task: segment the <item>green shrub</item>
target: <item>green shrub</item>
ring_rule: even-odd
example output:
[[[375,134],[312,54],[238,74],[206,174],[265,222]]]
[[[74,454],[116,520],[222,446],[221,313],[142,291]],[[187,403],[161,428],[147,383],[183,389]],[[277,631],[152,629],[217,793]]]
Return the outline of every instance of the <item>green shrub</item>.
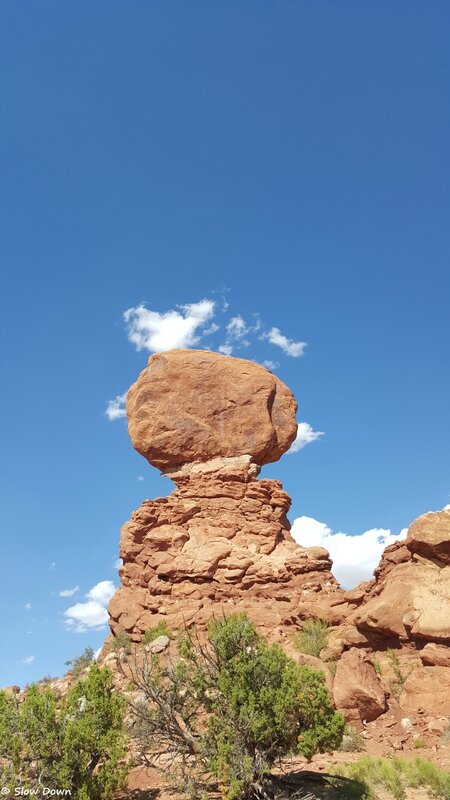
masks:
[[[364,756],[359,761],[338,767],[333,770],[333,774],[347,777],[358,782],[367,788],[364,797],[368,800],[376,800],[379,796],[379,788],[384,789],[388,796],[397,800],[405,800],[407,787],[415,788],[424,787],[430,797],[446,800],[450,799],[450,773],[441,769],[432,763],[419,758],[409,761],[398,757],[388,758],[375,758],[368,756]]]
[[[357,752],[363,749],[364,745],[364,740],[361,734],[351,725],[346,725],[343,736],[341,744],[339,749],[344,752]]]
[[[123,700],[112,691],[110,672],[94,663],[85,678],[78,681],[60,702],[50,689],[31,685],[22,703],[0,691],[0,758],[5,759],[6,765],[0,776],[0,787],[12,790],[17,786],[28,788],[43,786],[53,789],[68,789],[75,800],[110,800],[112,793],[123,785],[127,770],[124,759],[126,744],[123,728]]]
[[[328,640],[328,625],[326,621],[318,619],[307,619],[301,630],[293,636],[294,645],[300,652],[317,657],[319,657],[322,650],[326,647]]]
[[[376,672],[381,677],[383,673],[381,664],[379,660],[376,656],[372,656],[371,660],[373,665]]]
[[[268,645],[243,613],[210,624],[206,643],[188,633],[180,643],[180,659],[176,661],[151,658],[143,669],[137,666],[132,676],[134,682],[145,695],[148,702],[132,705],[136,721],[135,733],[139,738],[147,758],[152,761],[152,752],[178,754],[178,762],[184,770],[185,786],[190,785],[196,797],[200,796],[202,783],[208,775],[213,775],[219,783],[224,800],[243,800],[252,797],[270,783],[270,769],[278,758],[297,751],[309,758],[314,754],[339,747],[344,729],[344,718],[333,710],[322,672],[298,665],[284,653],[279,645]]]
[[[152,642],[160,636],[166,636],[170,638],[172,637],[172,632],[165,621],[160,621],[155,627],[151,628],[146,631],[142,640],[142,644],[148,644]]]
[[[405,682],[412,670],[411,669],[405,674],[402,670],[400,663],[399,657],[394,649],[388,648],[387,650],[387,654],[389,658],[394,675],[393,679],[389,681],[389,686],[392,694],[397,700],[402,693]]]
[[[117,652],[122,649],[128,654],[131,653],[132,640],[130,636],[124,633],[115,635],[111,645],[112,651]]]
[[[72,659],[65,662],[65,666],[69,666],[74,676],[75,677],[79,677],[84,670],[87,669],[94,659],[94,651],[92,647],[86,647],[82,653],[78,656]]]
[[[420,736],[417,736],[413,738],[413,747],[417,749],[418,749],[426,747],[427,743],[426,739],[425,738]]]

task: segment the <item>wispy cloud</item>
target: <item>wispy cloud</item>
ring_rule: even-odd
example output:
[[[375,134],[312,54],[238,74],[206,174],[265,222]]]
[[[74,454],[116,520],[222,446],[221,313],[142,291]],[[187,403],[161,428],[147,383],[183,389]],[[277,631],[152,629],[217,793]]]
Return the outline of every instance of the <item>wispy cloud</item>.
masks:
[[[74,587],[69,589],[64,589],[60,591],[59,592],[59,596],[62,597],[66,598],[67,597],[71,597],[76,594],[79,590],[79,584]]]
[[[108,401],[107,406],[105,413],[109,421],[114,421],[118,419],[126,417],[126,412],[125,408],[126,398],[127,393],[123,393],[125,394],[118,395],[112,400]]]
[[[373,575],[373,571],[378,564],[384,549],[389,545],[400,539],[406,539],[407,528],[394,535],[389,529],[382,529],[374,528],[357,535],[351,535],[341,532],[334,532],[326,524],[307,516],[302,516],[295,519],[292,526],[291,533],[296,542],[305,547],[321,546],[328,550],[333,562],[332,572],[341,584],[346,588],[354,587],[364,580],[369,580]]]
[[[117,589],[111,580],[105,580],[98,583],[92,587],[86,595],[86,602],[79,602],[72,606],[64,612],[65,622],[68,629],[76,633],[83,633],[89,629],[102,629],[108,621],[107,605]]]
[[[34,655],[30,655],[23,658],[20,663],[27,665],[32,663],[35,661],[35,657]]]
[[[32,605],[29,601],[28,603],[26,603],[24,607],[26,611],[27,610],[31,610],[32,609]]]
[[[276,327],[272,327],[264,336],[270,343],[279,347],[287,356],[296,357],[302,356],[307,345],[306,342],[289,340],[286,336],[281,333],[280,329]]]
[[[298,425],[297,434],[296,438],[287,453],[295,453],[303,449],[306,445],[315,441],[324,435],[324,433],[320,431],[315,431],[308,422],[300,422]]]
[[[272,371],[278,368],[279,364],[278,362],[269,359],[265,359],[262,363],[266,368]]]

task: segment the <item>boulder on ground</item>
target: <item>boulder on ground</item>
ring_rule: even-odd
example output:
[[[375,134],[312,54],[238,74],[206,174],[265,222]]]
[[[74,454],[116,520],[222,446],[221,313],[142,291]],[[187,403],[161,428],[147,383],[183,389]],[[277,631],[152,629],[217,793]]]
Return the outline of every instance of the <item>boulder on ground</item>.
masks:
[[[352,648],[342,655],[337,665],[333,688],[333,697],[337,708],[343,711],[348,722],[354,723],[374,720],[387,710],[386,695],[374,667],[367,654],[363,650]]]

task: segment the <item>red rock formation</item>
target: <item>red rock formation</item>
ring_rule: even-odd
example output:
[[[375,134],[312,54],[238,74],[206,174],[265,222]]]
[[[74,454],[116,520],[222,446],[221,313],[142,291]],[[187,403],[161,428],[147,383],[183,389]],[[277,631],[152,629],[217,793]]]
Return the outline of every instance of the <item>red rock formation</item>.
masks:
[[[152,464],[165,469],[177,486],[170,497],[144,502],[121,529],[122,585],[109,605],[111,629],[115,634],[126,631],[138,642],[146,630],[164,619],[173,630],[192,623],[204,624],[214,615],[245,609],[254,622],[273,636],[282,636],[286,628],[306,616],[310,604],[321,610],[317,617],[329,612],[333,603],[340,609],[334,613],[338,622],[349,605],[342,604],[341,591],[330,572],[331,562],[325,549],[299,547],[290,535],[287,516],[290,500],[278,481],[257,479],[260,464],[279,458],[296,436],[296,400],[284,384],[258,364],[209,352],[176,350],[150,357],[149,364],[128,392],[127,409],[130,435],[137,450]]]
[[[354,614],[351,621],[362,631],[395,638],[403,642],[450,641],[450,509],[421,516],[410,526],[406,541],[397,543],[387,548],[376,572],[376,581],[369,589],[360,608]]]
[[[120,572],[122,586],[110,603],[111,627],[114,633],[125,631],[138,641],[146,630],[164,619],[171,628],[176,629],[192,623],[203,624],[213,616],[245,609],[254,622],[268,633],[282,630],[300,619],[300,601],[306,597],[317,598],[320,590],[325,598],[341,597],[336,582],[330,573],[331,563],[327,552],[321,548],[301,548],[292,540],[286,515],[291,502],[278,481],[256,479],[257,470],[248,457],[233,459],[217,459],[206,464],[196,464],[171,476],[178,486],[170,497],[144,502],[121,530],[121,556],[124,563]]]
[[[278,481],[257,479],[260,465],[279,458],[295,437],[295,401],[289,390],[268,371],[254,363],[201,351],[174,351],[154,356],[127,395],[129,430],[135,447],[150,463],[165,470],[177,486],[169,497],[145,501],[121,530],[121,586],[109,605],[110,623],[113,634],[126,632],[136,641],[163,620],[174,630],[195,623],[202,626],[213,616],[244,610],[268,638],[280,638],[292,655],[289,631],[308,617],[327,619],[331,627],[328,644],[320,658],[338,661],[333,689],[336,704],[344,709],[348,720],[359,725],[385,714],[387,695],[391,712],[450,714],[448,703],[450,679],[450,510],[428,514],[413,522],[406,540],[387,547],[372,580],[344,593],[333,578],[328,553],[320,548],[302,548],[291,539],[287,514],[291,502]],[[370,661],[376,650],[379,675]]]

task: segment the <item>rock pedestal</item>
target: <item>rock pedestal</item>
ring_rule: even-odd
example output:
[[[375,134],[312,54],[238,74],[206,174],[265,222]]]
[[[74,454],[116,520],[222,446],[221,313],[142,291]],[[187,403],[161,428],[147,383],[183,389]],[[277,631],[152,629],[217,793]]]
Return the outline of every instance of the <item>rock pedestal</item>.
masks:
[[[208,463],[192,465],[170,476],[178,486],[170,497],[144,502],[122,529],[120,555],[124,562],[120,572],[122,585],[110,603],[111,628],[115,634],[125,632],[138,642],[146,630],[165,620],[170,628],[177,629],[193,623],[204,625],[214,616],[245,610],[253,621],[269,635],[276,631],[280,634],[299,619],[300,599],[317,597],[317,591],[334,595],[338,592],[337,583],[330,573],[331,563],[327,552],[321,548],[300,548],[290,535],[287,515],[291,500],[276,480],[257,480],[257,469],[248,456],[234,459],[215,459]]]

